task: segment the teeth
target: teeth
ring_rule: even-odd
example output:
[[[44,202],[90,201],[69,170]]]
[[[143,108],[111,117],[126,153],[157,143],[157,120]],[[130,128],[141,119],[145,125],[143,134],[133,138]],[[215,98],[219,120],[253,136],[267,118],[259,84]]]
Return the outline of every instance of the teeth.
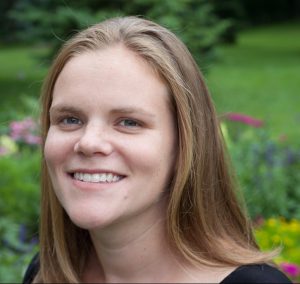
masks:
[[[80,173],[76,172],[75,174],[74,172],[74,179],[86,182],[99,183],[108,183],[115,182],[119,181],[122,177],[118,175],[115,175],[111,173],[98,173],[94,174]]]
[[[94,174],[93,176],[92,174],[91,182],[98,182],[99,178],[100,180],[100,175],[98,174]]]
[[[92,178],[92,175],[88,174],[84,174],[83,177],[83,181],[90,182]]]
[[[113,175],[112,174],[108,174],[107,177],[107,181],[110,182],[112,181],[113,177]]]

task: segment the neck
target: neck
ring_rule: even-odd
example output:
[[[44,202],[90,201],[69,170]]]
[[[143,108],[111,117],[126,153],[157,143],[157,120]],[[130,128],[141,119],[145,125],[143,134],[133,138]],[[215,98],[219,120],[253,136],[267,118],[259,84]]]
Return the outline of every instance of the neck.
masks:
[[[172,277],[178,281],[179,277],[186,273],[179,263],[171,249],[167,237],[165,220],[158,216],[163,216],[163,214],[159,214],[155,217],[151,214],[148,216],[136,217],[130,226],[128,223],[116,225],[108,229],[94,230],[90,232],[94,248],[94,251],[91,256],[90,265],[90,271],[94,271],[94,279],[88,278],[89,282],[103,282],[107,283],[118,282],[128,283],[141,282],[170,282]]]

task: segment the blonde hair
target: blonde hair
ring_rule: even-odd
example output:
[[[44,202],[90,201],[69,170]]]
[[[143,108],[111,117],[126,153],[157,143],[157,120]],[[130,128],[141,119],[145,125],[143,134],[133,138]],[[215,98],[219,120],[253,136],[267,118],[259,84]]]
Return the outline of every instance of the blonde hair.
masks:
[[[211,265],[238,265],[263,262],[270,259],[270,255],[260,252],[255,242],[250,224],[235,190],[236,186],[227,159],[222,136],[218,123],[216,114],[207,89],[198,67],[184,44],[170,31],[150,21],[135,17],[124,17],[111,19],[95,25],[79,33],[65,43],[54,62],[43,87],[42,104],[42,135],[44,144],[49,127],[49,109],[51,105],[53,89],[57,78],[65,65],[71,58],[87,51],[103,49],[116,44],[121,44],[141,57],[164,79],[169,88],[178,130],[178,148],[176,170],[171,183],[167,221],[168,237],[175,250],[192,263]],[[40,282],[79,282],[88,255],[92,245],[88,232],[74,225],[65,212],[54,193],[45,162],[42,161],[42,186],[40,240],[40,269],[35,281]]]

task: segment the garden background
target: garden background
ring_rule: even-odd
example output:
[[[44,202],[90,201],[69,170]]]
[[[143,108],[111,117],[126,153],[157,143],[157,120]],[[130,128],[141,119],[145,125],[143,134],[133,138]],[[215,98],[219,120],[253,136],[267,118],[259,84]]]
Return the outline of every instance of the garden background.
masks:
[[[76,31],[111,16],[126,15],[140,15],[154,20],[174,31],[190,48],[203,72],[217,109],[225,138],[236,170],[240,188],[244,195],[255,229],[257,239],[262,249],[270,249],[282,246],[282,251],[275,261],[294,281],[300,281],[300,136],[299,128],[300,114],[299,76],[300,72],[300,2],[296,0],[257,1],[253,0],[163,0],[114,0],[77,0],[9,0],[0,2],[0,144],[0,282],[20,282],[25,269],[33,255],[38,251],[37,241],[38,237],[40,153],[38,123],[39,109],[38,98],[42,82],[52,58],[60,45]]]

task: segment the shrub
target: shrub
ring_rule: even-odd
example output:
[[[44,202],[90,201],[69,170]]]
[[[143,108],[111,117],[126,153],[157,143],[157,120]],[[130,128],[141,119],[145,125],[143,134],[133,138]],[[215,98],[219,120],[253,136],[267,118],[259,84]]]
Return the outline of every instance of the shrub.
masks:
[[[229,120],[223,121],[222,125],[223,133],[225,137],[241,189],[244,194],[250,214],[253,219],[259,216],[267,217],[278,216],[282,216],[288,219],[296,218],[300,219],[300,149],[293,147],[271,137],[261,121],[242,115],[236,115],[234,116],[229,116]]]
[[[0,264],[0,279],[2,283],[20,283],[26,269],[30,261],[33,256],[38,250],[36,237],[30,235],[26,230],[26,226],[16,224],[13,220],[6,217],[0,219]]]
[[[37,231],[37,227],[39,210],[39,188],[40,166],[40,151],[39,147],[40,139],[36,132],[36,124],[31,118],[27,118],[21,121],[16,121],[12,122],[6,132],[0,136],[0,170],[1,174],[0,185],[1,190],[0,209],[0,214],[15,223],[21,223],[30,228],[32,232]]]
[[[37,241],[39,206],[39,187],[40,165],[40,151],[39,147],[40,139],[36,132],[37,128],[36,123],[30,118],[26,118],[20,121],[13,121],[8,128],[2,127],[0,133],[0,170],[1,174],[0,185],[1,190],[0,209],[0,224],[0,278],[2,282],[11,283],[15,283],[20,282],[25,269],[33,255],[37,250]]]
[[[210,1],[204,0],[179,0],[175,1],[171,0],[159,1],[155,0],[111,1],[73,1],[69,6],[65,3],[60,1],[46,0],[39,3],[17,1],[16,5],[10,11],[10,17],[16,21],[20,28],[17,34],[20,39],[24,41],[45,41],[51,48],[51,55],[54,55],[63,41],[70,37],[73,33],[99,21],[115,16],[130,15],[142,15],[159,23],[169,28],[179,35],[189,47],[198,61],[207,62],[211,61],[215,56],[215,48],[224,38],[224,34],[232,33],[234,22],[228,19],[220,19],[215,12],[215,4]]]
[[[0,185],[1,190],[0,209],[0,215],[8,217],[15,222],[23,223],[32,228],[36,228],[38,222],[39,206],[39,186],[40,164],[40,153],[37,151],[23,150],[22,152],[7,156],[2,156],[0,159],[0,170],[1,174]]]

